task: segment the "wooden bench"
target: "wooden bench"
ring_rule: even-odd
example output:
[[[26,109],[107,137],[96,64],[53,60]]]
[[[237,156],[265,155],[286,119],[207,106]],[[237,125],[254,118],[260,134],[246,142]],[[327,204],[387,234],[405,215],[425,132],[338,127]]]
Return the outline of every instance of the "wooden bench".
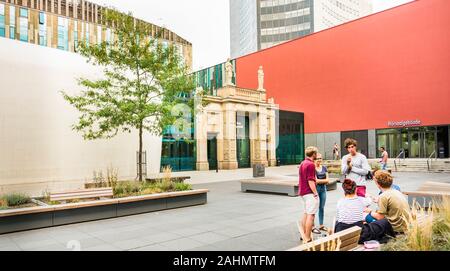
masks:
[[[354,227],[335,233],[323,238],[315,240],[309,243],[297,246],[288,250],[289,251],[348,251],[353,250],[359,247],[358,243],[362,229],[358,226],[354,226]]]
[[[113,190],[110,186],[109,188],[102,188],[86,189],[80,190],[70,191],[55,193],[51,193],[50,196],[50,201],[63,201],[79,199],[108,198],[113,197]]]

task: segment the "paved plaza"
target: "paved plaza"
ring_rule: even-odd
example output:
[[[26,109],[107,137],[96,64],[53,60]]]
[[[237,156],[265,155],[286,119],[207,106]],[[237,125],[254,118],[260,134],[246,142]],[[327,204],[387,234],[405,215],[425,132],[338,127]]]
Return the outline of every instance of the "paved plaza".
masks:
[[[208,203],[204,205],[106,220],[0,235],[0,250],[73,250],[67,248],[79,245],[81,250],[142,250],[146,251],[169,250],[268,250],[286,250],[299,244],[299,234],[296,227],[296,220],[302,212],[300,198],[280,195],[241,192],[239,180],[251,178],[251,169],[233,170],[235,171],[186,172],[173,175],[191,175],[194,188],[209,188]],[[402,190],[413,190],[426,181],[450,182],[450,174],[436,173],[394,173],[395,183],[401,186]],[[328,192],[327,198],[325,224],[330,227],[335,214],[337,200],[342,197],[342,190],[339,183],[337,190]],[[287,167],[267,168],[267,176],[285,176],[296,174],[298,166],[285,166]],[[372,181],[368,186],[368,193],[373,195],[378,192]]]

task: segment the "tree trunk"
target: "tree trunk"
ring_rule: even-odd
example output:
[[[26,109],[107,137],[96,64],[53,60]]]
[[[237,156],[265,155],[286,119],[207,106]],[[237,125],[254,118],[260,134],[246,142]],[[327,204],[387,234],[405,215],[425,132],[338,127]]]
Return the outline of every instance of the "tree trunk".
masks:
[[[143,166],[142,160],[143,152],[143,140],[142,135],[143,137],[143,132],[142,123],[139,128],[139,143],[138,168],[139,181],[143,181],[143,170],[142,166]]]

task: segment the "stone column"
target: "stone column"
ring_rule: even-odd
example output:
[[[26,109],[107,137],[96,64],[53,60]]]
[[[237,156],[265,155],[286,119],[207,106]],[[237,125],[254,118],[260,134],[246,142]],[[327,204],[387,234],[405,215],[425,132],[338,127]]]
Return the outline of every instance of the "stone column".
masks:
[[[269,109],[268,112],[268,118],[269,144],[268,149],[269,147],[268,156],[270,156],[266,159],[268,159],[269,166],[276,166],[276,150],[277,144],[276,140],[279,135],[276,131],[279,131],[277,126],[276,128],[276,111],[273,109]]]
[[[204,171],[209,170],[209,166],[207,154],[207,112],[203,110],[199,110],[195,117],[195,126],[196,152],[196,169],[199,171]]]
[[[267,110],[265,106],[258,106],[258,115],[256,121],[256,131],[255,129],[256,134],[255,143],[254,145],[255,149],[254,154],[253,163],[262,164],[267,167],[269,164],[267,158],[267,137],[268,127],[267,114]]]
[[[236,111],[233,103],[227,103],[223,105],[223,154],[222,169],[237,169],[238,167],[236,148]]]

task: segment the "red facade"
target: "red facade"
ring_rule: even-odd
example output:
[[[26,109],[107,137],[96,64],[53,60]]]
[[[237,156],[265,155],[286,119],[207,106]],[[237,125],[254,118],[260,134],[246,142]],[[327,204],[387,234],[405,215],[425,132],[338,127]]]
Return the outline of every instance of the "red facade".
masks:
[[[257,89],[257,72],[260,65],[264,67],[267,97],[274,97],[281,110],[305,112],[305,133],[314,133],[387,128],[389,121],[421,120],[421,126],[450,124],[450,0],[418,0],[417,1],[366,17],[264,50],[236,59],[237,86],[247,88]]]

